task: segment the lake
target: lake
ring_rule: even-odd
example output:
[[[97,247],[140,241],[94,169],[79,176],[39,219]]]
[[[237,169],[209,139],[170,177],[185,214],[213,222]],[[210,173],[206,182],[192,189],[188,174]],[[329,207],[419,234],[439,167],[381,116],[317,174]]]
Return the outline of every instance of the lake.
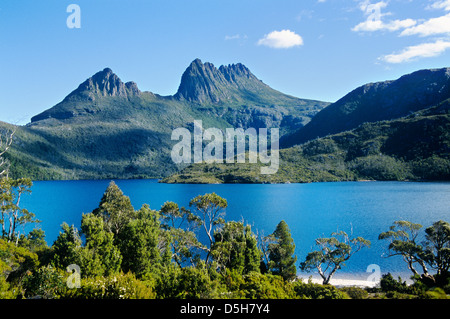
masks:
[[[197,195],[214,192],[227,200],[226,220],[244,221],[267,235],[272,233],[279,222],[284,219],[289,227],[296,246],[297,266],[314,247],[314,239],[323,236],[329,237],[332,232],[342,230],[372,241],[371,249],[365,248],[353,256],[335,276],[348,274],[368,277],[367,268],[371,264],[379,265],[382,274],[387,272],[409,277],[410,273],[401,257],[383,258],[382,254],[386,252],[387,242],[378,240],[378,235],[389,228],[395,220],[406,220],[421,224],[426,228],[436,221],[441,220],[450,221],[450,183],[382,182],[355,182],[292,184],[216,184],[212,185],[172,184],[162,184],[154,180],[115,180],[116,183],[130,199],[135,209],[139,209],[145,202],[153,209],[158,210],[165,201],[173,201],[187,208],[189,201]],[[43,222],[39,226],[45,231],[47,242],[50,246],[57,237],[63,222],[79,227],[82,213],[88,213],[97,207],[104,192],[109,184],[109,180],[87,181],[38,181],[33,183],[32,194],[24,196],[21,206],[35,213],[37,218]]]

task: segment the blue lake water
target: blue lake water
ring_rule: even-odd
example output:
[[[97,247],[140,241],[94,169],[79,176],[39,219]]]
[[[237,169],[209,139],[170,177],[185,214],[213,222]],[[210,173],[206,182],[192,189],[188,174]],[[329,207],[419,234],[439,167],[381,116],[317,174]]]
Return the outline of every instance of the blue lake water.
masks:
[[[400,257],[385,258],[380,256],[386,251],[387,242],[378,240],[378,235],[389,228],[395,220],[406,220],[421,224],[426,228],[436,221],[441,220],[450,221],[450,183],[371,182],[352,182],[297,184],[219,184],[211,185],[161,184],[154,180],[116,180],[115,182],[130,199],[135,209],[139,209],[145,202],[153,209],[158,210],[165,201],[173,201],[187,208],[189,201],[197,195],[214,192],[227,200],[226,220],[244,221],[267,235],[273,232],[276,226],[282,220],[286,220],[296,245],[297,265],[304,260],[306,254],[314,248],[314,239],[323,236],[329,236],[333,232],[341,230],[372,241],[371,249],[365,248],[353,256],[339,273],[350,274],[366,274],[367,267],[372,264],[379,265],[382,274],[387,272],[410,275],[405,264]],[[51,245],[58,235],[63,222],[79,227],[82,213],[89,213],[97,206],[110,180],[96,181],[42,181],[34,182],[31,194],[24,197],[21,205],[34,213],[42,221],[39,227],[45,231],[47,243]]]

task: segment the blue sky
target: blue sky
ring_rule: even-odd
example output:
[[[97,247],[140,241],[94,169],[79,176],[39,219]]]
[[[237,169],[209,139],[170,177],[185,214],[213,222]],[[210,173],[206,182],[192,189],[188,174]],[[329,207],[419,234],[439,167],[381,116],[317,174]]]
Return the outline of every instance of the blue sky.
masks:
[[[403,75],[420,69],[450,67],[450,0],[277,0],[226,0],[68,0],[1,0],[0,6],[0,120],[25,125],[31,117],[58,103],[87,78],[106,67],[110,67],[123,81],[135,81],[140,89],[169,96],[176,92],[183,72],[195,58],[218,65],[242,62],[261,80],[275,89],[299,97],[333,102],[364,83],[395,79]],[[66,12],[71,3],[80,7],[80,28],[68,28],[67,19],[73,12]]]

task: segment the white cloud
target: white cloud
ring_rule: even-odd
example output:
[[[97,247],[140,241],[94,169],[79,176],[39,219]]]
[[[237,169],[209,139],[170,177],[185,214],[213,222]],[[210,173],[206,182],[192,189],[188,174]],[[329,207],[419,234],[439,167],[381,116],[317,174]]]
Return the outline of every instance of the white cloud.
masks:
[[[384,15],[382,14],[381,13],[381,9],[387,7],[387,2],[381,1],[378,2],[373,4],[370,3],[370,0],[365,0],[360,3],[360,8],[366,15],[370,15],[371,16],[375,19],[380,19]]]
[[[265,35],[263,38],[258,41],[258,45],[262,45],[267,46],[272,48],[281,49],[294,47],[303,45],[303,40],[301,36],[292,31],[288,30],[282,30],[280,31],[274,31],[270,33]]]
[[[450,11],[450,0],[440,0],[442,1],[437,1],[428,6],[427,9],[443,9],[447,11]]]
[[[386,62],[394,64],[408,62],[419,58],[430,57],[434,57],[439,55],[444,52],[448,49],[450,49],[450,41],[438,40],[436,42],[430,43],[425,43],[405,48],[401,53],[395,54],[386,55],[380,58],[382,60]]]
[[[413,27],[407,28],[401,32],[401,36],[417,35],[422,36],[427,36],[441,34],[446,34],[446,33],[450,34],[450,12],[449,14],[436,18],[432,18],[418,25]]]
[[[385,23],[380,20],[367,20],[355,26],[351,31],[359,32],[363,31],[370,32],[386,30],[389,31],[396,31],[402,29],[409,28],[417,24],[415,20],[409,19],[403,20],[395,20]]]
[[[398,52],[386,55],[380,57],[379,60],[393,64],[408,62],[422,58],[433,57],[437,56],[450,49],[450,13],[439,17],[426,20],[415,20],[411,19],[384,21],[384,17],[391,14],[390,12],[382,13],[381,10],[387,7],[389,1],[380,1],[376,3],[371,3],[371,0],[364,0],[359,3],[359,7],[364,13],[366,20],[355,26],[351,31],[363,31],[370,32],[384,30],[393,32],[398,30],[400,36],[411,36],[413,35],[423,37],[441,35],[442,37],[434,42],[430,42],[409,46]],[[435,0],[425,8],[450,11],[450,0]]]
[[[416,21],[412,19],[396,20],[385,22],[382,21],[382,17],[387,15],[391,15],[390,11],[386,13],[381,13],[381,9],[387,7],[387,2],[382,1],[372,4],[371,4],[369,0],[366,0],[360,3],[360,8],[364,13],[367,17],[365,21],[360,23],[353,28],[352,27],[352,31],[359,32],[370,32],[386,30],[391,32],[406,28],[409,28],[416,25]]]
[[[240,35],[238,34],[234,35],[227,35],[225,36],[225,40],[229,40],[240,39]]]
[[[236,34],[234,35],[227,35],[225,36],[225,40],[232,40],[247,39],[247,35]]]

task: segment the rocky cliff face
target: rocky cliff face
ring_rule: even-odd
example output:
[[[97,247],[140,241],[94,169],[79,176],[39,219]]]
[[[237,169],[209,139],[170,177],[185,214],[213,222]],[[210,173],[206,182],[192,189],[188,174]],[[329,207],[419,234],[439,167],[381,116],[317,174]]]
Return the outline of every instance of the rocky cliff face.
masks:
[[[273,90],[253,75],[247,67],[240,63],[225,66],[223,65],[217,68],[210,62],[203,63],[200,59],[195,59],[186,70],[181,78],[181,82],[175,97],[180,100],[185,100],[201,104],[214,104],[232,102],[239,102],[248,98],[250,92],[254,94],[260,92],[262,93],[262,97],[269,92],[273,95]]]
[[[209,62],[203,63],[200,59],[196,59],[190,65],[183,74],[179,88],[175,96],[178,99],[202,104],[207,103],[211,103],[216,104],[220,102],[226,102],[231,100],[235,101],[239,99],[239,90],[254,90],[260,88],[268,89],[269,87],[264,84],[259,80],[242,64],[234,64],[217,68]]]

